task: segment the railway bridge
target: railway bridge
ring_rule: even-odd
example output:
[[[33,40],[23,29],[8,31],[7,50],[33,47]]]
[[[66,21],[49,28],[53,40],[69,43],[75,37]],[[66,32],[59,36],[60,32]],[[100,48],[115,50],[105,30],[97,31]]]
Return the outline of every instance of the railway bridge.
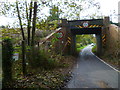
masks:
[[[97,19],[81,20],[75,20],[69,21],[66,19],[62,19],[62,22],[60,26],[61,26],[61,30],[57,32],[61,35],[62,39],[61,37],[60,39],[57,43],[58,46],[55,47],[59,47],[57,51],[58,51],[62,52],[61,51],[67,54],[75,54],[76,50],[76,35],[87,34],[95,34],[97,43],[97,51],[98,55],[101,55],[102,52],[104,47],[105,47],[106,41],[107,30],[109,29],[108,27],[110,23],[109,18],[110,17],[106,17],[103,19]]]
[[[76,54],[76,35],[89,34],[95,34],[97,43],[96,42],[97,46],[97,52],[98,56],[103,54],[103,52],[110,48],[114,48],[114,45],[112,45],[112,42],[116,42],[114,44],[117,42],[119,42],[119,37],[118,37],[120,33],[118,29],[118,26],[115,26],[111,24],[110,23],[109,17],[105,17],[102,19],[97,19],[81,20],[75,20],[69,21],[66,19],[61,19],[61,21],[59,25],[59,29],[56,30],[45,39],[50,41],[51,41],[51,40],[54,36],[57,33],[59,37],[54,46],[55,47],[55,51],[58,53],[67,54],[72,54],[72,55]],[[114,34],[114,35],[112,34],[113,32]],[[116,49],[115,52],[117,51]]]

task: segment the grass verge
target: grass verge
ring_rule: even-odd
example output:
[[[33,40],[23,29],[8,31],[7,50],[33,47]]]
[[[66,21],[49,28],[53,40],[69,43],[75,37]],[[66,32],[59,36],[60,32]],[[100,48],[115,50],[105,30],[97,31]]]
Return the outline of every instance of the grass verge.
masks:
[[[119,58],[112,56],[114,55],[110,55],[106,52],[103,52],[105,53],[101,56],[100,57],[100,58],[112,66],[117,69],[119,68],[119,65],[120,59],[117,59]],[[97,54],[96,47],[95,45],[92,49],[92,52],[96,55],[97,55],[96,52]]]
[[[109,55],[105,53],[102,57],[101,55],[100,58],[112,66],[117,69],[119,69],[119,65],[120,59],[117,58],[111,55]]]
[[[92,52],[96,55],[97,52],[96,47],[97,49],[96,44],[94,47],[93,45]]]

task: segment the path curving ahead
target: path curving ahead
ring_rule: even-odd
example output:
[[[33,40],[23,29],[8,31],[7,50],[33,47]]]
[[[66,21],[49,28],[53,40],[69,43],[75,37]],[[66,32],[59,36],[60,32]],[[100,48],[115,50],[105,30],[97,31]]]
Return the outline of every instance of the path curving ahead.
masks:
[[[68,88],[118,88],[118,72],[113,69],[101,61],[91,52],[92,46],[90,45],[86,47],[80,52],[80,58],[79,56],[78,61],[76,65],[73,70],[73,75],[72,79],[68,82],[67,87]]]

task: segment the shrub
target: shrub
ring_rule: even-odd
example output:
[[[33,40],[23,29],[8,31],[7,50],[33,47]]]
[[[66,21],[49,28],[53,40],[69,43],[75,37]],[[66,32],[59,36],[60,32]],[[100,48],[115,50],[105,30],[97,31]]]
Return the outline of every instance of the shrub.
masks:
[[[33,51],[30,51],[30,52],[29,56],[32,58],[28,58],[31,60],[28,60],[29,65],[33,68],[39,68],[40,67],[46,69],[50,69],[54,68],[56,64],[54,63],[56,63],[54,59],[53,58],[49,58],[51,57],[43,51],[35,50],[34,54]]]
[[[96,48],[97,50],[97,46],[96,45],[92,48],[92,52],[96,54],[97,52]]]
[[[76,46],[78,48],[80,48],[80,43],[77,43]]]
[[[3,76],[3,88],[4,86],[7,82],[8,82],[12,80],[12,64],[13,58],[12,60],[13,53],[13,49],[12,40],[8,38],[4,39],[3,38],[2,45],[2,62]]]

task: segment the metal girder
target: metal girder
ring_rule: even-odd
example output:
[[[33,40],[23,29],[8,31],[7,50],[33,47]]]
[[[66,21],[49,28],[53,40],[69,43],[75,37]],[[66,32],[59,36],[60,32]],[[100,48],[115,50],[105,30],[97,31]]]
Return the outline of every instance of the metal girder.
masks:
[[[91,19],[89,20],[78,20],[68,21],[68,22],[70,29],[80,29],[85,28],[83,29],[88,28],[93,28],[91,29],[95,28],[99,28],[103,27],[104,23],[103,25],[103,19]]]

